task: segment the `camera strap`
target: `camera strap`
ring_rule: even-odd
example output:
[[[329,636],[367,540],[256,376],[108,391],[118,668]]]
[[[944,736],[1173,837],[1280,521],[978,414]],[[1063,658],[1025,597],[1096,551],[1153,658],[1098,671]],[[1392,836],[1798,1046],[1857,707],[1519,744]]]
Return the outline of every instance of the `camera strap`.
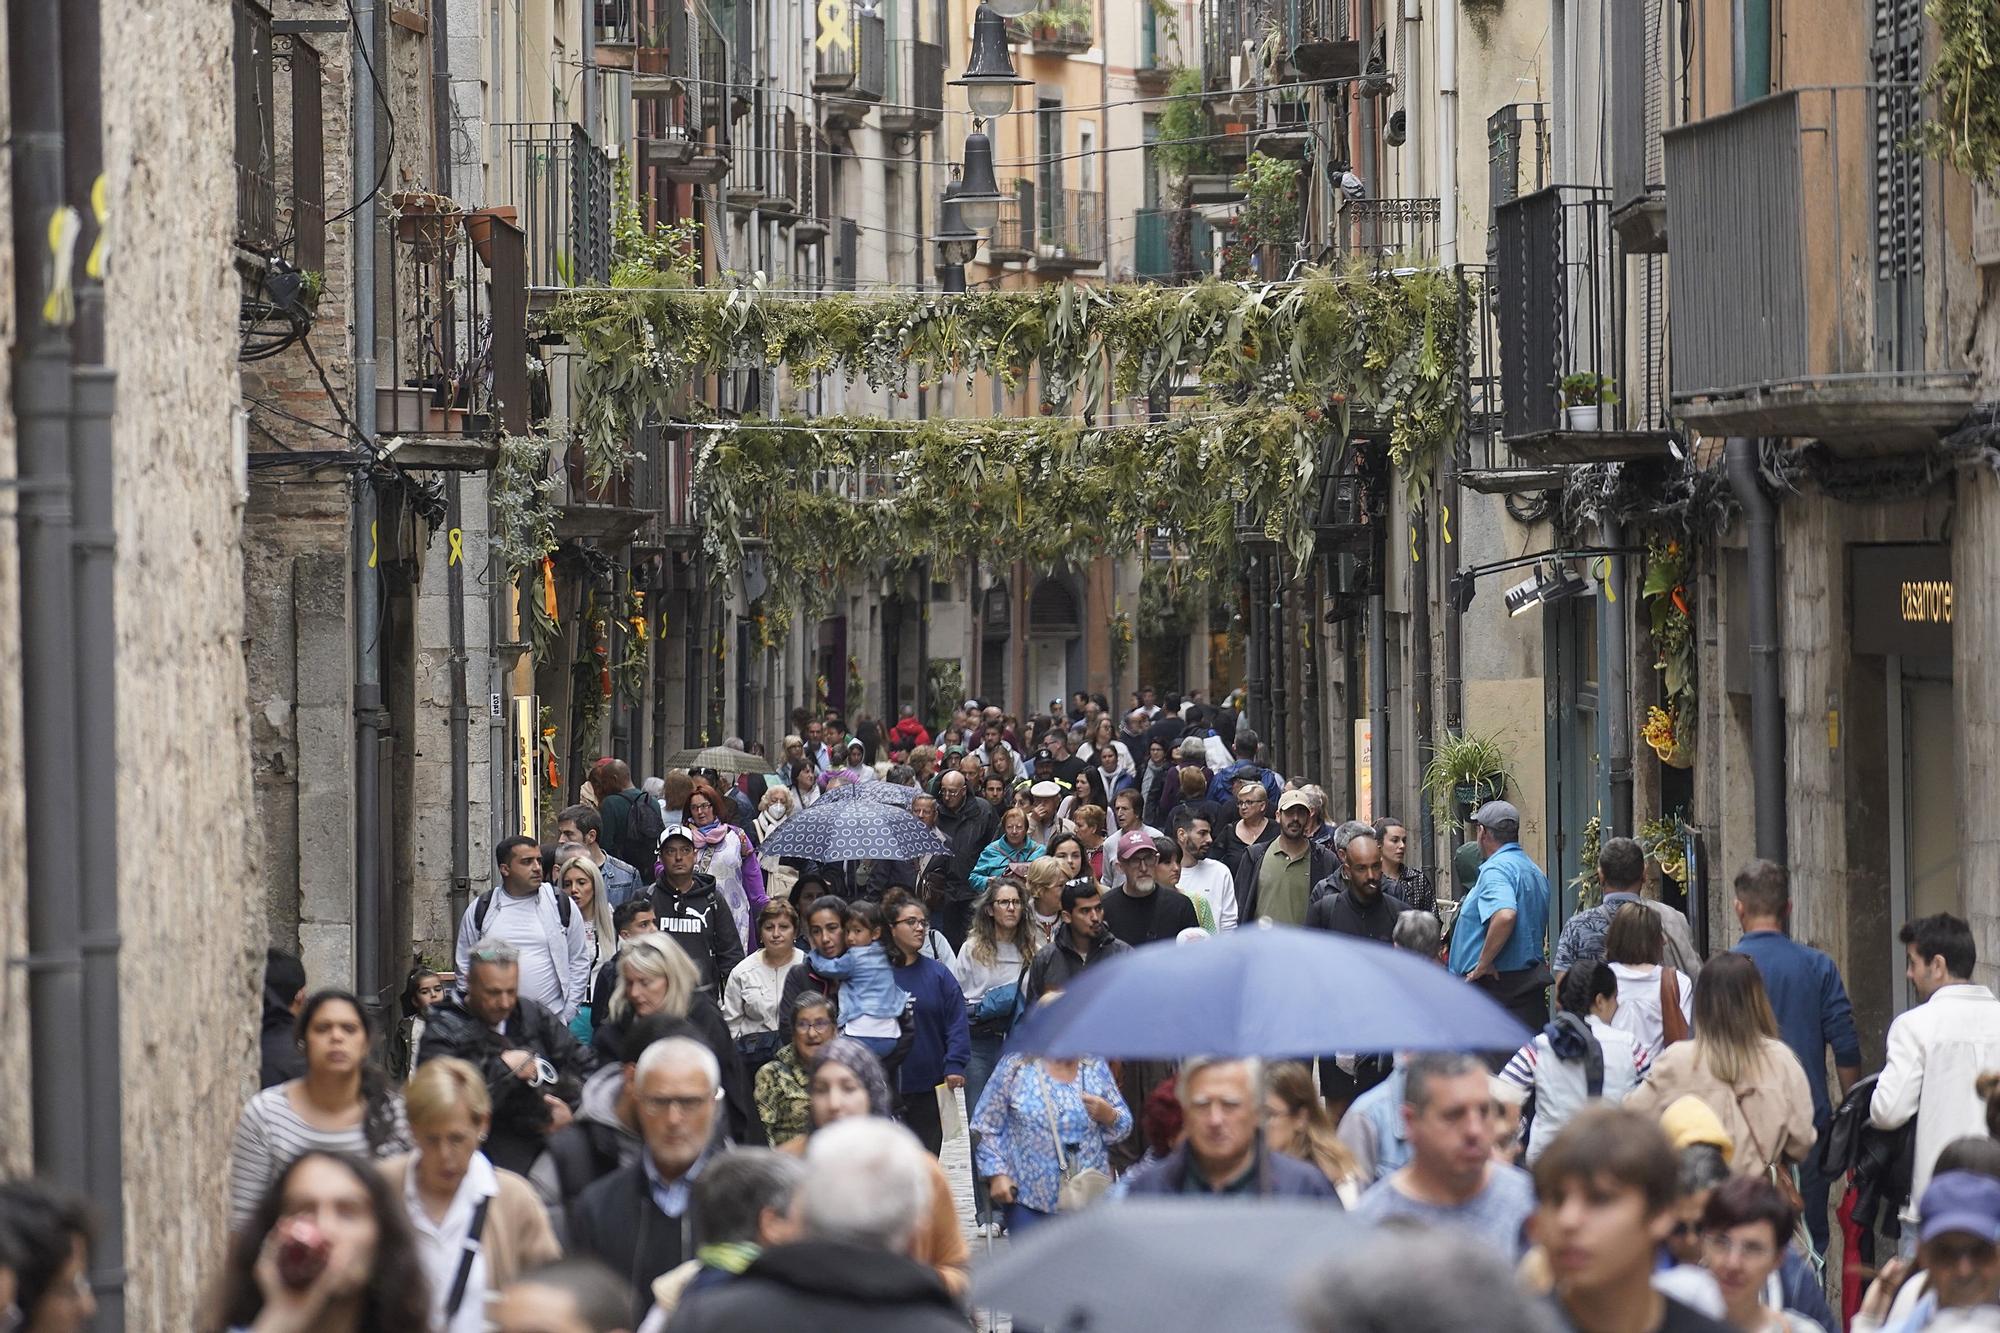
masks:
[[[464,1300],[473,1264],[481,1248],[481,1234],[493,1195],[481,1199],[471,1217],[460,1261],[445,1309],[445,1322],[447,1326],[454,1319]]]

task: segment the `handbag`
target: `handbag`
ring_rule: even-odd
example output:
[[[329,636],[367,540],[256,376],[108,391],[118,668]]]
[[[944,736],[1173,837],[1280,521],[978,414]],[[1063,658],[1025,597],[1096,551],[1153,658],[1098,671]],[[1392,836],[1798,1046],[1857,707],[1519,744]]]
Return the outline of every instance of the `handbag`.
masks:
[[[1688,1023],[1679,998],[1679,975],[1672,967],[1663,965],[1660,973],[1659,990],[1662,1025],[1663,1045],[1671,1045],[1686,1039],[1690,1036]]]
[[[1739,1114],[1743,1117],[1745,1128],[1758,1161],[1763,1163],[1767,1178],[1788,1207],[1793,1210],[1798,1219],[1794,1228],[1793,1239],[1801,1253],[1816,1272],[1823,1271],[1825,1258],[1815,1247],[1805,1219],[1805,1202],[1797,1177],[1797,1169],[1777,1156],[1767,1156],[1757,1138],[1749,1117],[1743,1110],[1741,1093],[1733,1093]]]
[[[1067,1154],[1058,1131],[1053,1108],[1053,1080],[1049,1079],[1045,1071],[1041,1071],[1047,1089],[1045,1097],[1045,1113],[1056,1153],[1061,1181],[1058,1193],[1056,1212],[1061,1213],[1078,1212],[1094,1202],[1112,1185],[1112,1178],[1107,1172],[1091,1167],[1075,1168]]]

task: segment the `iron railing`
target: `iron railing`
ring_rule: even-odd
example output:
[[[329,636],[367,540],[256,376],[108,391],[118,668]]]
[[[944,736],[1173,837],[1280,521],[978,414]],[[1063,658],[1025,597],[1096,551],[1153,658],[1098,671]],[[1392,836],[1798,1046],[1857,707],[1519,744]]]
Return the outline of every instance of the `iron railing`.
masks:
[[[996,222],[989,232],[988,251],[994,261],[1025,260],[1035,256],[1038,227],[1036,183],[1030,178],[1016,178],[999,183],[1003,196]]]
[[[866,115],[869,105],[882,101],[888,83],[886,24],[880,13],[866,12],[858,5],[823,5],[816,11],[819,28],[815,44],[814,91],[829,95],[826,105],[830,118],[857,120]]]
[[[732,163],[731,106],[733,63],[729,36],[701,0],[663,0],[663,11],[642,19],[634,84],[648,83],[649,95],[635,97],[636,137],[641,161],[679,182],[713,183],[727,173]],[[662,32],[673,45],[663,49],[652,46]]]
[[[886,133],[921,133],[937,128],[943,120],[944,50],[935,43],[916,40],[898,40],[890,44],[887,67],[887,86],[878,117],[879,126]]]
[[[1036,215],[1038,256],[1044,261],[1087,266],[1102,263],[1104,256],[1104,197],[1100,192],[1069,189],[1043,190]]]
[[[1303,76],[1313,79],[1351,77],[1360,73],[1360,42],[1355,38],[1350,12],[1351,0],[1284,0],[1286,45],[1293,64]]]
[[[1386,198],[1345,201],[1336,215],[1333,231],[1335,253],[1343,259],[1361,258],[1376,268],[1427,267],[1437,263],[1440,206],[1437,198]]]
[[[1675,258],[1670,270],[1670,302],[1676,333],[1671,373],[1673,401],[1735,396],[1770,386],[1841,382],[1852,392],[1872,383],[1912,390],[1963,380],[1967,371],[1951,350],[1962,344],[1942,282],[1925,299],[1926,212],[1921,163],[1908,143],[1922,113],[1918,90],[1907,83],[1794,89],[1665,133],[1668,229]]]
[[[1274,18],[1274,7],[1280,0],[1204,0],[1201,28],[1201,64],[1205,86],[1211,90],[1250,89],[1258,80],[1255,61],[1267,27]]]
[[[1191,281],[1213,273],[1213,232],[1208,223],[1189,209],[1189,263],[1184,266],[1175,263],[1172,244],[1175,210],[1162,208],[1140,209],[1136,215],[1134,277],[1140,281],[1171,284]]]
[[[605,285],[610,276],[613,169],[611,154],[595,145],[582,127],[561,123],[517,123],[498,126],[508,141],[507,199],[515,206],[526,244],[528,285],[534,290]]]
[[[276,249],[278,239],[272,13],[256,0],[236,0],[232,8],[233,26],[232,72],[234,87],[234,166],[236,190],[235,237],[239,243],[265,253]]]
[[[526,261],[522,232],[509,223],[448,213],[399,217],[395,263],[388,266],[388,303],[396,329],[408,334],[388,340],[377,399],[377,427],[380,434],[491,438],[499,429],[518,434],[529,430]]]

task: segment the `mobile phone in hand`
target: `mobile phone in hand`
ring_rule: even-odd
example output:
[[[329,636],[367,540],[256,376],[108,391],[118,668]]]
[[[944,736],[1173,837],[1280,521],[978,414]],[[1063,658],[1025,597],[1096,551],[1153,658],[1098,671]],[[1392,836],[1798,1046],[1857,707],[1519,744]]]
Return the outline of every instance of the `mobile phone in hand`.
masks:
[[[325,1269],[329,1256],[330,1244],[316,1223],[306,1218],[294,1218],[283,1223],[276,1260],[279,1278],[293,1290],[302,1290],[312,1285]]]

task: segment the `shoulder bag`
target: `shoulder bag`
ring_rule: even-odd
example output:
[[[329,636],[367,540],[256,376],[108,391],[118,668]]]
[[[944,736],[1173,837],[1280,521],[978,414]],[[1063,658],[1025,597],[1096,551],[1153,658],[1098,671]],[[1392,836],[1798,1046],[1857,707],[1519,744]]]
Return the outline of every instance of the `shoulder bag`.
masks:
[[[1690,1035],[1688,1023],[1680,1002],[1679,991],[1679,975],[1674,968],[1662,964],[1659,982],[1659,993],[1664,1045],[1670,1045],[1687,1039]]]
[[[1040,1070],[1045,1086],[1045,1112],[1057,1158],[1061,1183],[1059,1188],[1056,1211],[1060,1213],[1077,1212],[1090,1205],[1110,1187],[1112,1180],[1109,1174],[1099,1169],[1074,1167],[1064,1148],[1058,1129],[1053,1107],[1054,1083],[1045,1070]],[[1078,1085],[1080,1094],[1082,1073],[1079,1066]]]

